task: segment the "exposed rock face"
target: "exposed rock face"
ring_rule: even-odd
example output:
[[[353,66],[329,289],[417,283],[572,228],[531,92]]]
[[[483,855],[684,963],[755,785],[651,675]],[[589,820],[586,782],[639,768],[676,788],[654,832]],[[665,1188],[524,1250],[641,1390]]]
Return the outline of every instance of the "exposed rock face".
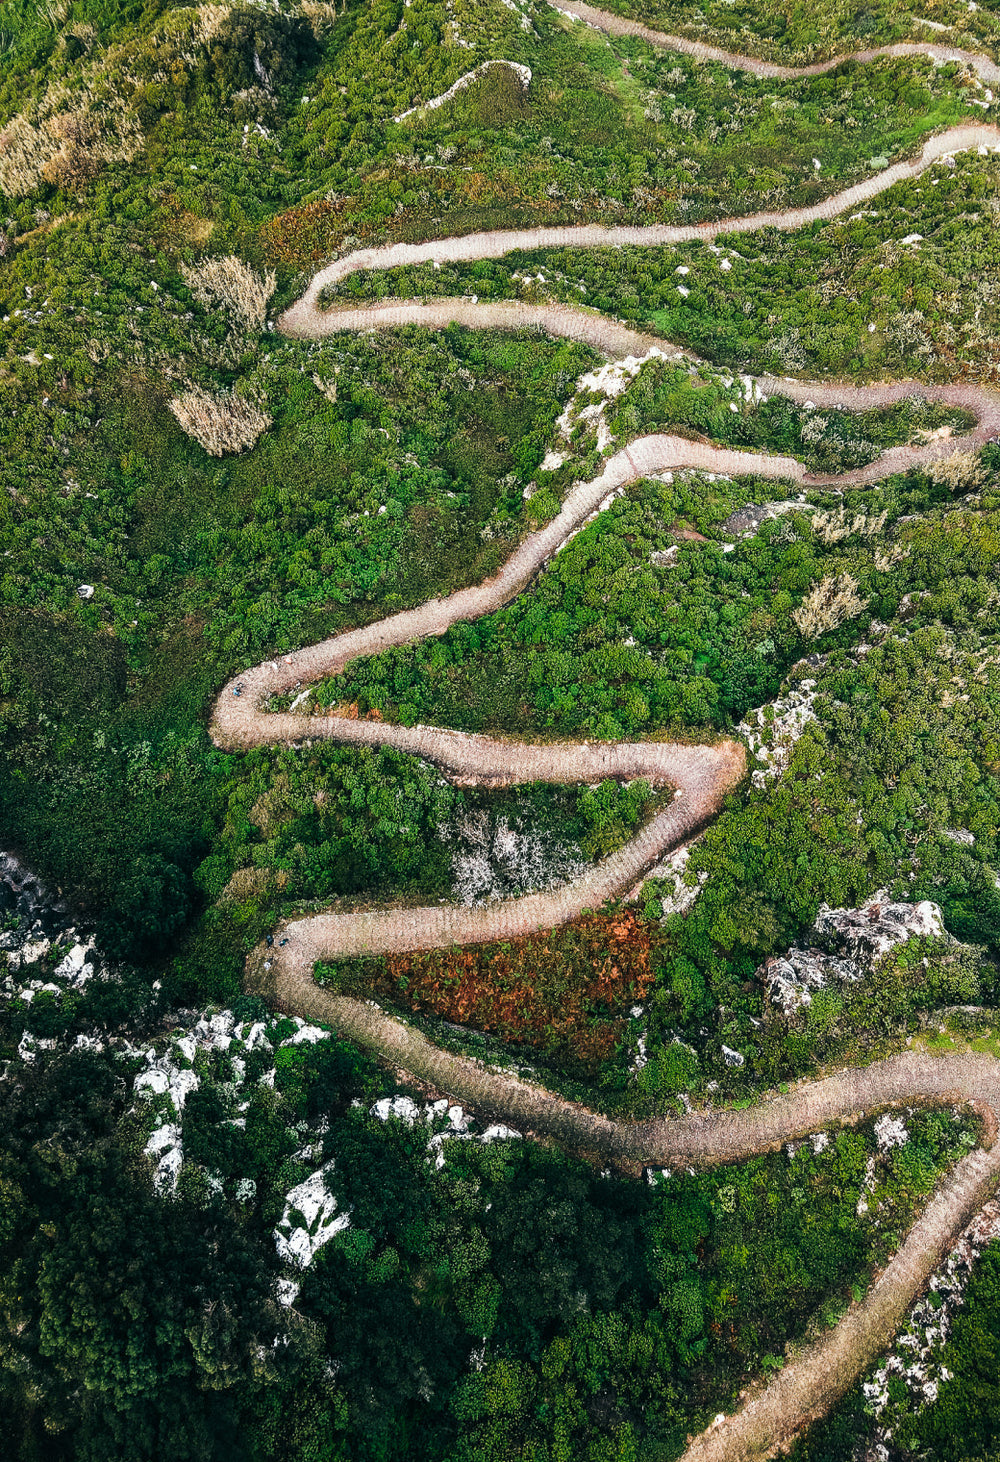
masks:
[[[946,932],[940,907],[927,899],[915,904],[882,900],[877,896],[859,910],[832,909],[821,905],[814,928],[823,940],[834,940],[855,958],[874,960],[898,945],[912,938],[942,938]]]
[[[15,957],[9,961],[12,967],[19,967],[23,951],[25,963],[32,962],[34,947],[43,945],[46,951],[53,935],[65,926],[66,907],[36,876],[25,869],[14,855],[0,850],[0,923],[11,926],[0,933],[0,949]]]
[[[832,984],[857,981],[863,977],[863,969],[855,961],[835,958],[812,949],[793,948],[784,956],[773,956],[766,961],[761,972],[766,983],[769,1002],[789,1015],[811,1003],[813,991],[825,988]]]
[[[765,521],[771,520],[793,510],[802,509],[805,504],[801,501],[784,500],[761,505],[750,503],[735,511],[720,526],[721,532],[728,538],[742,538],[754,536]]]
[[[792,947],[784,956],[771,956],[757,972],[765,982],[769,1003],[789,1016],[811,1003],[813,991],[864,979],[876,961],[900,944],[912,938],[947,938],[940,906],[931,902],[895,903],[877,896],[858,910],[832,909],[822,904],[813,928],[816,941]]]
[[[751,711],[737,729],[737,734],[745,737],[753,758],[762,765],[751,771],[751,781],[757,789],[764,787],[769,780],[780,778],[788,766],[796,743],[809,723],[817,719],[813,706],[816,682],[810,678],[801,681],[797,689],[790,690],[770,704]]]

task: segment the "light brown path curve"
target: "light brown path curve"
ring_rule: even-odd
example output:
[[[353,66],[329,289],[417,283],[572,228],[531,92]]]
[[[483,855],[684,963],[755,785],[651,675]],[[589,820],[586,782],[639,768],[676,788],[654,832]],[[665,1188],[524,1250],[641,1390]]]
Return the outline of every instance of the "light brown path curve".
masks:
[[[798,1353],[773,1380],[753,1386],[739,1408],[690,1442],[681,1462],[761,1462],[784,1450],[813,1421],[825,1414],[887,1347],[912,1304],[973,1214],[991,1197],[1000,1182],[1000,1145],[995,1142],[1000,1099],[1000,1063],[990,1056],[908,1053],[800,1086],[743,1111],[722,1111],[641,1123],[618,1122],[574,1104],[514,1076],[437,1047],[414,1028],[367,1003],[332,994],[314,984],[308,962],[266,963],[270,951],[260,950],[248,966],[248,984],[283,1009],[334,1025],[341,1033],[472,1107],[605,1160],[663,1166],[693,1164],[702,1167],[741,1161],[835,1124],[852,1124],[889,1106],[969,1102],[985,1121],[983,1146],[960,1161],[939,1188],[861,1304],[854,1304],[834,1329]]]
[[[353,251],[316,272],[303,295],[280,317],[279,328],[288,335],[309,338],[323,332],[318,323],[320,292],[361,270],[379,270],[435,262],[466,262],[499,257],[514,251],[569,247],[584,248],[663,245],[710,240],[721,234],[743,234],[769,227],[791,232],[818,220],[828,221],[882,193],[899,181],[915,178],[941,157],[976,147],[1000,148],[1000,127],[970,124],[957,126],[927,140],[918,159],[899,162],[814,205],[688,225],[657,224],[642,226],[577,225],[490,231],[414,244],[398,243]]]
[[[815,406],[861,411],[889,405],[915,395],[966,410],[977,418],[977,426],[969,433],[942,441],[891,448],[869,465],[838,475],[809,474],[803,465],[784,457],[761,457],[719,448],[708,448],[711,458],[685,439],[659,434],[635,440],[626,451],[650,473],[688,466],[719,472],[740,472],[791,478],[807,485],[849,486],[873,482],[910,467],[923,466],[959,451],[977,450],[1000,435],[1000,393],[971,384],[929,384],[908,380],[859,387],[843,382],[810,382],[770,376],[740,376],[763,396],[780,395],[799,403],[812,402]],[[315,306],[310,316],[313,328],[307,333],[302,319],[293,333],[321,337],[340,332],[360,333],[414,326],[439,330],[455,323],[473,329],[535,330],[588,344],[609,358],[643,357],[653,350],[680,361],[698,362],[699,356],[675,344],[579,306],[555,303],[533,304],[516,300],[477,302],[463,298],[445,297],[425,300],[385,301],[359,307],[337,306],[324,311]]]
[[[985,82],[991,85],[1000,84],[1000,66],[986,55],[935,43],[918,42],[889,44],[865,50],[852,51],[827,60],[802,66],[791,66],[774,63],[707,45],[699,41],[658,31],[638,21],[574,0],[546,0],[552,9],[610,35],[637,37],[659,48],[688,55],[699,62],[714,62],[730,68],[745,71],[761,78],[794,79],[824,74],[848,62],[868,63],[880,57],[926,56],[939,63],[957,62],[971,69]]]
[[[302,957],[310,967],[318,959],[511,938],[558,925],[630,889],[651,865],[705,825],[743,775],[744,752],[732,742],[703,748],[657,743],[536,746],[424,726],[410,727],[262,709],[266,699],[341,672],[352,660],[446,632],[452,625],[491,613],[516,597],[580,524],[617,489],[656,472],[683,467],[841,484],[875,480],[912,463],[927,461],[982,442],[1000,430],[1000,400],[974,387],[939,387],[936,399],[959,400],[980,413],[977,431],[949,441],[907,448],[839,478],[808,478],[803,465],[783,456],[740,452],[660,434],[643,437],[610,458],[599,477],[574,487],[553,522],[525,539],[493,579],[256,666],[227,683],[214,706],[210,731],[217,745],[230,749],[315,738],[391,747],[430,760],[458,781],[511,785],[530,781],[591,782],[607,777],[645,777],[656,785],[675,785],[680,796],[636,838],[584,876],[554,890],[475,909],[449,905],[428,908],[315,915],[297,922],[282,958]],[[868,405],[899,399],[912,389],[911,382],[862,389],[766,381],[761,384],[796,396]]]
[[[321,915],[283,923],[272,947],[258,947],[247,962],[247,984],[287,1010],[328,1022],[356,1041],[464,1101],[583,1150],[624,1162],[716,1164],[737,1161],[825,1126],[906,1102],[975,1101],[988,1120],[985,1144],[958,1164],[867,1296],[823,1339],[799,1355],[770,1384],[756,1388],[737,1412],[692,1441],[684,1462],[726,1462],[771,1456],[835,1401],[883,1349],[944,1252],[1000,1179],[1000,1146],[993,1145],[1000,1105],[1000,1067],[991,1057],[906,1055],[799,1087],[747,1111],[713,1113],[670,1122],[623,1123],[584,1109],[502,1071],[440,1049],[410,1026],[372,1005],[324,991],[312,979],[313,962],[322,957],[490,939],[552,924],[627,888],[653,861],[702,826],[744,771],[743,749],[730,742],[713,748],[652,743],[533,746],[423,727],[412,728],[264,711],[265,698],[341,670],[352,658],[443,631],[457,621],[489,612],[512,599],[581,522],[621,485],[672,466],[830,482],[866,481],[991,439],[1000,425],[997,398],[975,387],[928,387],[906,382],[866,388],[765,379],[761,390],[859,410],[917,392],[973,410],[978,427],[963,438],[922,448],[906,447],[840,479],[811,479],[793,459],[730,451],[663,435],[647,436],[615,454],[595,481],[574,487],[555,521],[523,542],[493,580],[264,664],[229,683],[214,707],[211,732],[218,745],[233,747],[321,738],[398,747],[433,760],[457,780],[501,783],[640,775],[677,785],[682,794],[631,843],[579,880],[560,890],[482,909],[440,908]],[[960,146],[998,145],[995,128],[963,128],[930,141],[919,164],[904,164],[812,209],[709,225],[708,230],[530,230],[358,252],[321,272],[280,324],[291,335],[325,334],[337,329],[390,328],[415,321],[523,328],[525,324],[581,339],[612,354],[674,347],[568,306],[527,307],[514,302],[478,307],[467,301],[406,302],[325,315],[317,307],[321,287],[356,270],[445,258],[495,257],[511,249],[566,244],[661,243],[765,226],[794,227],[852,206]]]

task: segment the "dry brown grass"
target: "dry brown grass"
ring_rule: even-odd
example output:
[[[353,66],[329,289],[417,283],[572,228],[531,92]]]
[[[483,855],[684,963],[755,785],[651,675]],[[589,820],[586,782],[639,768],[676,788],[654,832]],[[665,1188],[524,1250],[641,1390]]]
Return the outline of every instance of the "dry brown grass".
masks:
[[[315,37],[319,39],[323,31],[334,24],[338,13],[336,4],[331,3],[327,0],[303,0],[298,8],[300,12],[309,22]]]
[[[793,615],[793,620],[804,638],[814,639],[860,613],[867,603],[857,595],[858,581],[849,574],[845,573],[840,575],[828,575],[813,588]]]
[[[58,108],[58,102],[67,98],[53,96],[42,103],[33,121],[24,112],[13,118],[0,134],[0,187],[8,196],[19,197],[31,192],[44,180],[71,190],[83,186],[104,163],[131,160],[142,147],[143,137],[137,119],[124,111],[113,116],[92,106],[93,98],[83,94],[78,105]]]
[[[977,453],[970,451],[961,451],[931,463],[928,469],[928,474],[935,483],[949,487],[954,492],[968,492],[982,486],[986,479],[986,472]]]
[[[237,453],[253,446],[259,437],[271,424],[272,418],[258,403],[233,391],[211,392],[193,385],[169,402],[169,408],[185,432],[196,440],[210,455],[218,457],[230,452]]]
[[[207,260],[196,266],[180,265],[180,272],[199,303],[208,306],[219,305],[228,310],[242,326],[257,333],[263,328],[266,318],[266,307],[275,287],[275,274],[271,272],[260,275],[234,255]]]

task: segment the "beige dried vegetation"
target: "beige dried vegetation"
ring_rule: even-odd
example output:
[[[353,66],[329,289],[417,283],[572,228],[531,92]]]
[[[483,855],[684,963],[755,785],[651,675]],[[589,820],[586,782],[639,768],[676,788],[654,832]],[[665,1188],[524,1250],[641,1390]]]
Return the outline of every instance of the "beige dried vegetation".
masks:
[[[169,402],[169,408],[185,432],[196,440],[210,455],[219,457],[227,453],[237,453],[253,446],[261,434],[271,425],[272,419],[258,402],[230,391],[211,392],[193,385]]]
[[[326,398],[331,404],[336,404],[337,400],[337,384],[336,379],[324,378],[315,372],[312,377],[313,382],[317,388]]]
[[[953,491],[972,491],[983,485],[986,479],[986,472],[977,453],[969,451],[955,453],[930,464],[928,474],[935,483],[949,487]]]
[[[75,105],[69,105],[69,95],[60,90],[51,92],[40,104],[33,120],[25,113],[17,114],[0,133],[0,189],[10,197],[22,197],[35,189],[42,180],[71,190],[85,185],[103,163],[131,160],[143,145],[143,135],[137,119],[129,112],[98,108],[96,97],[85,91],[74,98]]]
[[[262,275],[233,255],[208,260],[196,266],[180,265],[180,272],[199,303],[206,306],[221,306],[229,311],[244,328],[258,333],[265,324],[267,303],[275,289],[275,273],[270,271]]]
[[[215,36],[224,22],[230,14],[232,6],[223,4],[209,4],[198,7],[194,35],[195,40],[202,44],[208,44]]]
[[[793,615],[793,619],[803,638],[814,639],[860,613],[867,603],[858,596],[858,582],[849,573],[838,575],[828,575],[813,588]]]
[[[842,507],[835,512],[820,512],[815,514],[811,521],[812,528],[828,546],[854,535],[871,537],[881,533],[888,519],[888,511],[876,515],[860,514],[850,514]]]
[[[300,13],[308,20],[313,31],[314,36],[319,39],[323,31],[335,23],[338,13],[337,6],[327,0],[303,0],[298,8]]]

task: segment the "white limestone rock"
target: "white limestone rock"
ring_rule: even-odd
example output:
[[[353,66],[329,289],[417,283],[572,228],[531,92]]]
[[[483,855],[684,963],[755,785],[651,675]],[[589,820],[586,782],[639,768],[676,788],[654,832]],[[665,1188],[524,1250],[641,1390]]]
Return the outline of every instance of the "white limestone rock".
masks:
[[[326,1178],[334,1165],[332,1160],[287,1193],[282,1216],[273,1234],[279,1258],[300,1269],[308,1268],[318,1252],[335,1234],[349,1227],[349,1213],[339,1213],[336,1198],[327,1190]]]
[[[770,781],[780,778],[790,763],[795,745],[809,724],[817,720],[813,707],[816,696],[814,679],[804,679],[795,690],[790,690],[770,704],[751,711],[737,729],[737,734],[746,739],[751,755],[760,765],[751,771],[751,782],[758,790]]]
[[[917,903],[893,902],[878,894],[858,910],[836,909],[821,905],[809,942],[794,946],[783,955],[769,957],[756,973],[764,982],[769,1005],[789,1018],[811,1004],[815,991],[860,981],[868,976],[877,961],[910,938],[947,938],[940,906],[927,900]]]
[[[873,961],[911,938],[942,938],[946,936],[942,912],[937,904],[925,899],[917,903],[893,902],[884,896],[878,895],[858,910],[834,909],[821,905],[814,927],[817,934],[826,941],[836,941],[851,957],[865,961]]]

